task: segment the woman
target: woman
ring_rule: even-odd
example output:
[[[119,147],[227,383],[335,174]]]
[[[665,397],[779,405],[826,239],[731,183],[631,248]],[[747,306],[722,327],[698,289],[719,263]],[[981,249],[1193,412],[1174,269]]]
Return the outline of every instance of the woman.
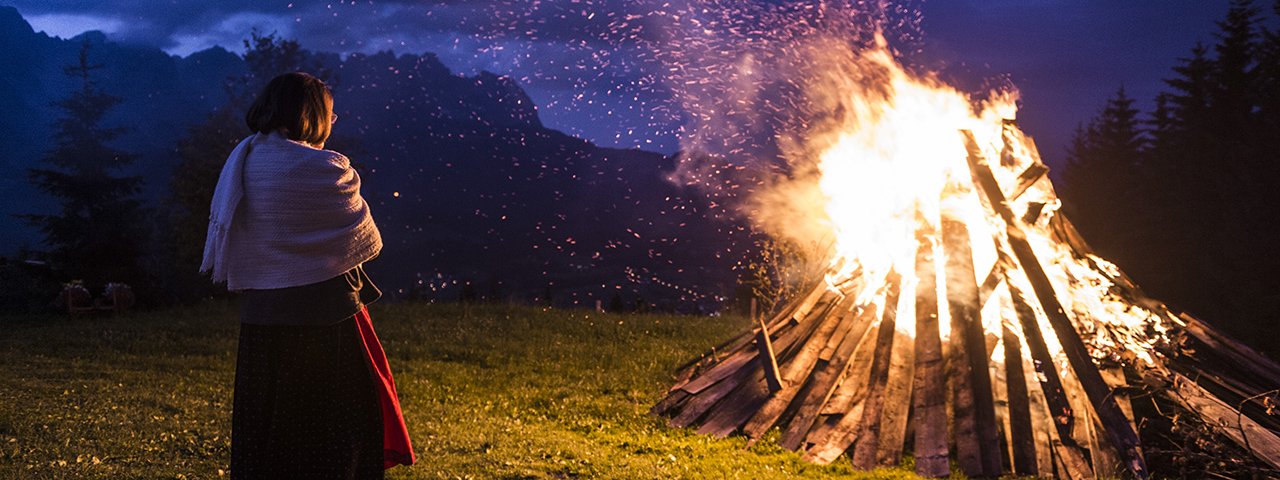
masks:
[[[336,119],[331,92],[321,80],[301,72],[282,74],[270,81],[247,112],[246,121],[253,134],[239,143],[223,167],[211,206],[210,224],[201,271],[212,271],[212,279],[242,294],[241,323],[233,406],[231,477],[243,479],[298,479],[382,478],[384,468],[415,462],[391,375],[364,306],[381,295],[363,271],[363,264],[378,255],[383,242],[361,195],[359,177],[345,156],[323,148]]]

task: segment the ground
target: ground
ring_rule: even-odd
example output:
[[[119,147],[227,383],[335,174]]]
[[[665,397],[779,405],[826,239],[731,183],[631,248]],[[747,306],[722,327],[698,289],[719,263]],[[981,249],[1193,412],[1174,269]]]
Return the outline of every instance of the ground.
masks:
[[[393,369],[419,464],[389,470],[388,479],[444,478],[916,478],[903,467],[862,474],[842,464],[825,467],[806,464],[768,439],[746,450],[743,438],[718,439],[671,427],[646,413],[671,385],[673,368],[748,327],[745,318],[600,314],[582,310],[544,310],[531,307],[389,304],[373,306],[372,315]],[[0,318],[0,478],[215,478],[226,475],[237,320],[234,305],[214,302],[200,307],[70,320],[62,316]]]

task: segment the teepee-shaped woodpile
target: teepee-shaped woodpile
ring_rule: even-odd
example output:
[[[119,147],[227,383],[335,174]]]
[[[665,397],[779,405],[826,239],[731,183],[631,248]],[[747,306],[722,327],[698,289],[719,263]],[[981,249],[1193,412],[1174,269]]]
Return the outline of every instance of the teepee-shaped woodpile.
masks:
[[[968,476],[991,477],[1008,474],[1079,479],[1150,475],[1130,396],[1151,394],[1198,416],[1211,430],[1273,468],[1280,469],[1280,423],[1270,413],[1266,397],[1280,387],[1280,366],[1186,314],[1178,314],[1144,295],[1120,270],[1094,254],[1060,211],[1044,167],[1029,140],[1009,122],[1004,123],[998,161],[990,162],[972,133],[964,132],[972,184],[947,187],[942,196],[962,190],[984,211],[997,259],[975,266],[973,224],[943,212],[933,223],[920,216],[913,272],[874,272],[858,268],[836,280],[826,279],[751,331],[682,368],[679,381],[652,411],[670,418],[670,424],[722,437],[739,431],[753,442],[775,427],[780,430],[779,443],[815,463],[829,463],[845,455],[860,469],[899,464],[904,454],[911,454],[918,474],[934,477],[950,474],[950,460]]]

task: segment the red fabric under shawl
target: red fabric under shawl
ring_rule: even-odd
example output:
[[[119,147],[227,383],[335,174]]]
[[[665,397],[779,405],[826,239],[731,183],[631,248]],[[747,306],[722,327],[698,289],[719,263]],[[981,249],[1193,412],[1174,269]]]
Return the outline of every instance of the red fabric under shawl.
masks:
[[[368,356],[371,370],[374,375],[378,399],[382,411],[384,438],[384,468],[390,468],[400,464],[411,465],[416,461],[407,429],[401,410],[394,381],[383,350],[374,330],[367,308],[363,308],[354,316]]]

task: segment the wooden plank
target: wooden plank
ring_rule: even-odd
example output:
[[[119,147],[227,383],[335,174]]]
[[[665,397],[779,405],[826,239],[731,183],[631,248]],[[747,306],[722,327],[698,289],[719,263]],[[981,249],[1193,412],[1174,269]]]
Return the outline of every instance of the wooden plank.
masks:
[[[854,403],[846,413],[835,417],[831,427],[822,430],[823,436],[814,439],[813,446],[802,455],[803,460],[819,464],[829,464],[837,458],[848,449],[850,443],[857,437],[864,401],[859,400]]]
[[[942,220],[942,243],[946,254],[945,269],[948,282],[946,287],[947,301],[952,321],[951,342],[959,345],[960,361],[955,366],[953,397],[957,461],[962,472],[971,476],[999,476],[1003,469],[994,409],[994,402],[984,330],[978,304],[978,288],[974,271],[968,230],[964,223],[945,215]]]
[[[1220,333],[1211,326],[1190,315],[1183,314],[1178,317],[1186,323],[1185,331],[1198,340],[1214,350],[1214,353],[1224,356],[1237,367],[1245,370],[1263,379],[1271,385],[1280,385],[1280,365],[1253,349]]]
[[[697,394],[703,390],[731,376],[743,368],[750,368],[757,358],[755,349],[744,349],[736,352],[710,368],[705,372],[695,377],[680,388],[690,393]],[[779,354],[799,339],[807,336],[816,323],[802,324],[789,326],[785,324],[774,328],[778,329],[771,336],[775,349],[775,354]],[[817,314],[812,318],[820,318]],[[825,310],[817,313],[825,313]]]
[[[926,221],[922,223],[922,227],[917,234],[918,246],[915,265],[918,282],[916,286],[915,303],[916,326],[915,331],[915,361],[912,402],[915,428],[914,436],[916,473],[925,477],[943,477],[950,473],[947,435],[946,382],[943,375],[945,366],[939,330],[936,267],[934,261],[934,247],[931,239],[932,233]]]
[[[1137,429],[1127,381],[1125,377],[1124,369],[1118,365],[1111,365],[1100,369],[1100,372],[1107,383],[1112,389],[1115,397],[1120,408],[1128,419],[1132,428]]]
[[[1096,415],[1091,415],[1090,431],[1089,433],[1092,438],[1090,453],[1095,479],[1102,480],[1120,478],[1125,470],[1124,463],[1119,454],[1111,444],[1106,439],[1101,424]]]
[[[817,305],[823,301],[830,301],[829,298],[836,294],[828,289],[824,280],[819,280],[814,288],[802,301],[798,303],[796,309],[788,315],[778,317],[774,322],[780,322],[789,320],[795,322],[801,322]]]
[[[676,390],[671,392],[662,400],[649,409],[651,414],[660,415],[667,415],[685,401],[691,394],[682,390]]]
[[[1280,437],[1247,416],[1241,414],[1234,408],[1218,399],[1191,380],[1177,373],[1172,373],[1173,387],[1172,391],[1168,392],[1169,396],[1190,410],[1197,413],[1204,422],[1237,444],[1274,468],[1280,469]]]
[[[1003,269],[1004,267],[1000,261],[995,262],[979,287],[979,299],[978,308],[981,309],[986,306],[992,294],[995,290],[1003,281]]]
[[[989,375],[992,380],[993,392],[993,400],[1001,460],[1005,473],[1011,473],[1014,469],[1011,448],[1011,422],[1009,406],[1007,368],[1004,354],[1004,339],[1002,335],[997,337],[990,360]]]
[[[868,386],[867,379],[870,373],[871,363],[875,354],[876,340],[878,336],[878,323],[874,323],[876,308],[867,308],[860,314],[867,316],[872,323],[855,352],[851,362],[842,376],[839,384],[829,400],[821,409],[819,413],[827,415],[842,414],[848,411],[854,401],[864,397]]]
[[[1033,369],[1028,371],[1028,376],[1034,376],[1039,379],[1035,388],[1039,390],[1046,407],[1051,414],[1050,419],[1055,428],[1051,435],[1053,448],[1067,472],[1067,477],[1074,479],[1085,479],[1094,477],[1082,447],[1075,441],[1072,433],[1075,425],[1077,412],[1071,405],[1055,362],[1050,353],[1041,330],[1040,319],[1019,286],[1008,277],[1005,284],[1009,289],[1010,297],[1030,355]],[[1012,275],[1014,271],[1008,271],[1006,275]]]
[[[878,445],[880,423],[883,404],[883,394],[887,377],[893,339],[894,325],[886,324],[882,321],[878,329],[875,351],[868,380],[869,384],[868,391],[856,430],[858,434],[852,443],[853,465],[857,468],[867,470],[874,466],[875,449]]]
[[[1094,476],[1088,459],[1084,457],[1080,448],[1073,446],[1074,441],[1068,437],[1061,437],[1057,430],[1051,430],[1052,449],[1055,455],[1057,476],[1066,478],[1070,480],[1093,480]]]
[[[880,428],[880,440],[876,456],[876,463],[882,466],[898,465],[902,459],[910,411],[912,386],[914,374],[914,343],[911,335],[900,329],[895,329],[892,353],[890,358],[889,373],[884,394],[885,401]],[[894,298],[888,305],[898,305],[898,299]],[[909,293],[905,301],[913,301]],[[886,306],[886,317],[891,313]],[[905,321],[915,321],[911,317]],[[896,318],[896,307],[893,314]]]
[[[847,331],[843,332],[840,344],[826,360],[821,360],[805,390],[797,395],[802,399],[799,407],[781,436],[780,445],[791,450],[798,450],[822,409],[837,388],[841,376],[845,373],[874,318],[864,312],[869,311],[874,312],[874,308],[855,311],[850,309],[843,314],[852,320]]]
[[[693,380],[681,389],[690,393],[692,397],[681,405],[680,410],[669,423],[676,427],[686,427],[696,422],[719,402],[731,393],[754,372],[759,372],[759,364],[752,361],[754,357],[750,351],[742,351],[715,366],[705,374]],[[779,352],[791,351],[791,346],[799,340],[807,337],[818,322],[811,322],[796,328],[790,329],[775,339],[775,346]]]
[[[785,385],[777,391],[771,390],[772,396],[743,424],[743,433],[752,440],[757,439],[777,422],[805,383],[821,352],[829,342],[845,316],[830,312],[822,321],[821,325],[804,344],[803,348],[786,363],[780,382]],[[837,312],[842,309],[838,303],[831,311]],[[849,297],[845,297],[846,301],[854,301]]]
[[[750,377],[754,370],[748,367],[739,369],[728,377],[706,389],[694,394],[680,406],[678,413],[668,422],[671,426],[679,428],[690,426],[696,422],[722,399]]]
[[[732,390],[707,418],[698,430],[699,433],[725,436],[736,430],[746,422],[764,405],[770,394],[765,383],[763,369],[758,369],[752,379]],[[804,357],[804,352],[817,350],[827,340],[821,335],[829,335],[828,325],[834,324],[836,319],[834,315],[827,315],[832,309],[837,308],[837,304],[829,304],[815,308],[794,335],[779,342],[778,353],[784,364],[793,365],[796,356]],[[841,297],[830,297],[830,301],[838,301]],[[800,362],[806,361],[801,357]]]
[[[1104,451],[1106,442],[1096,428],[1097,416],[1091,407],[1083,388],[1074,372],[1070,370],[1064,370],[1061,379],[1065,391],[1074,411],[1077,415],[1071,433],[1074,442],[1084,447],[1089,453],[1089,465],[1095,479],[1102,479],[1116,476],[1114,465],[1115,455]]]
[[[1015,331],[1016,326],[1007,321],[1002,323],[1002,337],[1009,421],[1009,442],[1012,458],[1013,472],[1017,475],[1036,476],[1039,471],[1037,456],[1037,444],[1032,425],[1030,400],[1028,392],[1020,339]]]
[[[971,132],[963,131],[968,153],[967,158],[975,183],[988,199],[988,203],[1005,221],[1009,245],[1031,285],[1070,364],[1105,429],[1108,438],[1124,458],[1128,470],[1140,479],[1150,477],[1140,450],[1140,442],[1136,433],[1130,426],[1090,357],[1086,347],[1057,298],[1054,289],[1013,213],[1007,203]]]
[[[858,425],[857,420],[861,419],[861,409],[870,387],[869,380],[870,366],[875,353],[876,341],[878,337],[879,325],[874,323],[868,330],[856,352],[853,361],[847,369],[831,399],[820,409],[820,414],[826,417],[824,422],[817,423],[806,434],[802,444],[808,446],[805,451],[810,451],[825,443],[832,431],[843,422],[852,412],[857,411],[857,416],[847,419],[854,425],[845,425],[846,431],[854,431]],[[853,442],[850,438],[845,447]]]
[[[1016,185],[1007,196],[1010,202],[1016,200],[1049,171],[1048,167],[1042,163],[1036,162],[1031,164],[1018,176]]]
[[[745,368],[748,369],[756,365],[753,361],[757,358],[753,351],[739,351],[711,367],[703,373],[695,377],[679,389],[692,394],[698,394],[721,381],[734,375]],[[776,336],[773,340],[781,340]]]
[[[766,383],[770,392],[777,392],[783,389],[782,380],[780,376],[776,356],[769,336],[768,329],[763,320],[759,320],[760,329],[757,334],[756,343],[758,351],[757,356],[763,370]]]
[[[750,378],[739,384],[735,390],[706,415],[707,417],[696,431],[701,434],[708,434],[723,437],[735,431],[768,397],[768,391],[764,380],[762,371],[756,370]]]
[[[698,363],[710,359],[714,362],[719,362],[721,358],[732,354],[746,348],[755,340],[758,329],[753,328],[749,331],[725,341],[709,349],[699,356],[694,358],[674,370],[682,371],[696,367]],[[770,332],[773,337],[780,335],[790,324],[777,320],[784,319],[793,311],[795,307],[788,307],[774,317],[768,324],[771,325]],[[676,385],[672,390],[680,386]],[[823,282],[819,282],[820,287]]]
[[[1025,338],[1021,338],[1022,364],[1025,380],[1025,386],[1028,398],[1028,409],[1030,413],[1033,442],[1035,446],[1035,475],[1050,476],[1054,470],[1054,462],[1052,439],[1054,428],[1054,421],[1039,380]],[[1009,323],[1010,328],[1020,332],[1022,327],[1015,320]]]
[[[891,285],[887,293],[877,339],[876,351],[868,380],[870,384],[869,390],[860,421],[859,434],[853,444],[852,462],[855,468],[869,470],[875,466],[887,384],[896,329],[896,308],[900,288],[897,273],[891,273]]]

